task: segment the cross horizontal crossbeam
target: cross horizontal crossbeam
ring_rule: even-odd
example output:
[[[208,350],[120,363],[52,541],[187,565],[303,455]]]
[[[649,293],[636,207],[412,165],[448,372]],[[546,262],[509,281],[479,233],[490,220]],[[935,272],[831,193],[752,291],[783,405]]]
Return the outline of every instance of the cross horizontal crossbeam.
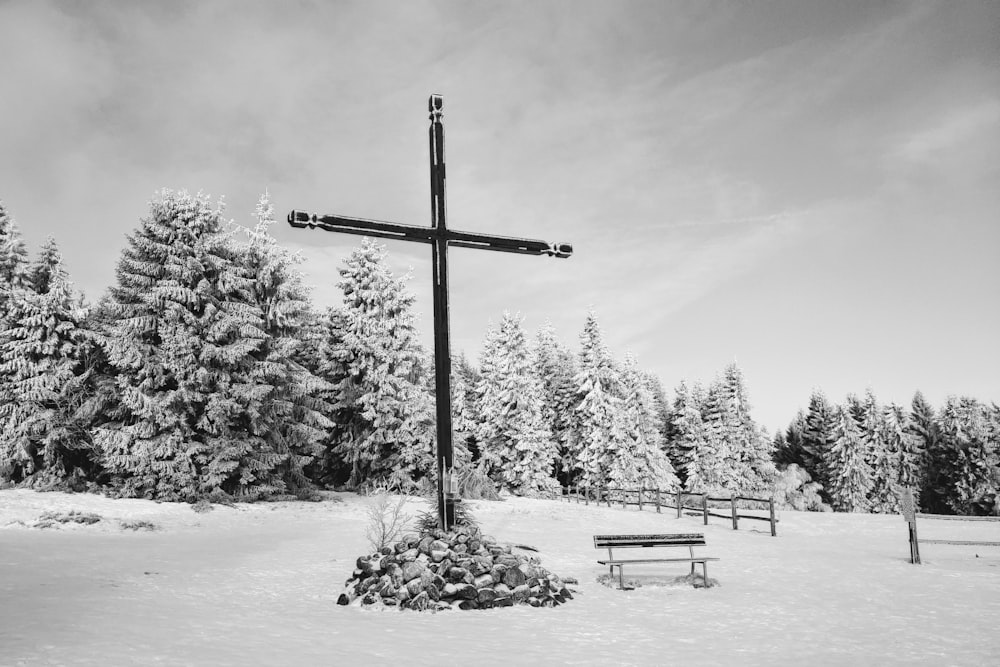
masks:
[[[489,250],[539,256],[543,255],[562,258],[571,257],[573,249],[570,243],[549,243],[541,240],[516,238],[438,228],[408,225],[384,221],[335,215],[321,215],[294,210],[288,216],[289,225],[299,228],[318,228],[330,231],[383,238],[431,243],[437,240],[444,240],[449,246]]]

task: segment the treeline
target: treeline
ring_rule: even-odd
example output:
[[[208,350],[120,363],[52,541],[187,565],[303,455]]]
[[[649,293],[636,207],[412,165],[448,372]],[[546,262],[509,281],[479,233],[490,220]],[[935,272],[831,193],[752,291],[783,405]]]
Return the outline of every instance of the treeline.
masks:
[[[822,487],[819,495],[837,511],[897,513],[901,489],[912,488],[922,512],[969,515],[1000,514],[1000,406],[986,405],[970,397],[949,397],[937,412],[918,390],[908,409],[896,404],[880,404],[871,389],[861,398],[851,394],[843,404],[832,404],[821,391],[813,392],[807,409],[801,410],[786,431],[775,436],[775,461],[782,467],[797,465]]]
[[[97,488],[119,495],[162,499],[235,498],[246,500],[305,493],[315,487],[385,485],[408,490],[428,479],[434,469],[433,365],[413,329],[413,297],[388,269],[383,248],[366,239],[340,269],[344,306],[319,314],[312,307],[294,256],[276,244],[268,231],[274,216],[267,196],[261,197],[252,229],[224,222],[221,208],[204,197],[163,191],[151,203],[149,215],[127,239],[113,284],[95,305],[74,292],[55,242],[50,239],[31,263],[12,217],[0,208],[0,482],[46,487]],[[616,361],[606,346],[595,314],[588,315],[577,351],[565,347],[547,324],[530,341],[518,317],[506,313],[488,333],[477,365],[460,355],[453,362],[456,461],[463,477],[523,495],[552,495],[565,485],[760,489],[773,477],[769,438],[751,421],[742,376],[734,365],[707,390],[682,388],[671,406],[659,381],[629,357]]]
[[[162,190],[125,245],[109,290],[93,305],[75,293],[53,239],[30,262],[14,221],[0,203],[0,483],[49,488],[93,489],[117,495],[172,500],[250,500],[310,494],[316,488],[392,488],[408,492],[433,482],[435,437],[433,363],[414,330],[413,296],[387,266],[385,249],[366,238],[339,270],[343,305],[320,313],[312,305],[295,256],[276,244],[269,232],[274,213],[266,194],[259,200],[252,228],[224,221],[221,207],[202,197]],[[589,313],[575,347],[565,346],[547,323],[530,336],[519,317],[506,312],[486,333],[480,357],[474,362],[458,354],[451,363],[456,466],[467,497],[485,489],[531,496],[551,496],[567,486],[651,488],[757,495],[775,492],[796,506],[854,511],[893,511],[900,487],[918,487],[925,511],[985,512],[996,502],[998,410],[967,399],[953,399],[936,415],[919,395],[910,411],[878,404],[872,395],[835,407],[818,393],[787,431],[773,438],[753,420],[743,373],[733,363],[708,385],[680,383],[669,401],[659,378],[643,370],[633,357],[616,358],[606,346],[596,314]]]
[[[522,495],[547,494],[569,486],[678,489],[722,491],[769,489],[776,471],[771,460],[772,442],[750,417],[745,381],[735,363],[706,390],[697,387],[691,392],[682,384],[673,403],[669,403],[659,378],[641,369],[630,354],[618,362],[607,349],[596,315],[588,315],[575,352],[559,342],[550,324],[541,327],[530,343],[519,318],[505,312],[498,326],[487,332],[478,370],[463,357],[457,359],[455,428],[462,458],[498,484]]]

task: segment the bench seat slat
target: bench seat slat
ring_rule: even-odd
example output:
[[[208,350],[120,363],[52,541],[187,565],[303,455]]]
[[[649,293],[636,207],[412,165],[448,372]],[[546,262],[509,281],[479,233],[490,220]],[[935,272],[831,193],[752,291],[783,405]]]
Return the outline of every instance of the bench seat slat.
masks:
[[[595,535],[594,537],[598,539],[634,539],[638,538],[647,539],[668,539],[684,537],[702,537],[704,533],[682,533],[678,534],[607,534]]]
[[[594,537],[595,548],[619,547],[623,548],[634,547],[655,547],[662,546],[666,547],[681,546],[706,546],[704,536],[700,534],[684,534],[682,535],[646,535],[624,536],[606,536],[600,535]]]
[[[691,541],[704,541],[704,537],[699,535],[692,535],[690,536],[680,536],[672,538],[656,538],[652,537],[646,538],[635,538],[627,539],[623,538],[617,539],[595,539],[595,542],[603,544],[609,543],[612,544],[651,543],[667,543],[665,544],[681,543]]]
[[[704,539],[704,535],[699,532],[694,534],[646,534],[624,535],[594,535],[595,541],[655,541],[666,540],[670,541],[688,539]]]
[[[603,560],[598,560],[597,563],[606,565],[624,563],[647,563],[670,562],[694,562],[717,561],[721,559],[714,557],[694,557],[692,558],[674,558],[652,559],[625,559]]]

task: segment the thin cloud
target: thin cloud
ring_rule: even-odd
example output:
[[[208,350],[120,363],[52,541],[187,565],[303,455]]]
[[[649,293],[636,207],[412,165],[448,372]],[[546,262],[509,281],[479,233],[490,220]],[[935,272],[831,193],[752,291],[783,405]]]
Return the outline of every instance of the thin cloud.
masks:
[[[933,125],[920,130],[906,138],[892,151],[892,155],[917,163],[926,163],[940,158],[940,154],[967,142],[979,139],[984,136],[997,136],[1000,125],[1000,100],[992,99],[969,107],[949,110],[946,115]]]
[[[667,222],[664,227],[670,228],[680,228],[685,227],[702,228],[716,226],[735,226],[758,225],[767,225],[795,220],[802,217],[804,211],[783,211],[778,213],[762,215],[723,219],[684,220]]]

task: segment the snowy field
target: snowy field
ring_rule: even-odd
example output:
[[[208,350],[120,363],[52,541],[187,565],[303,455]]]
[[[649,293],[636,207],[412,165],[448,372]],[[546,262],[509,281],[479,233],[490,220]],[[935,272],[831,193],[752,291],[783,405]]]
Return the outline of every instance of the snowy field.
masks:
[[[705,528],[698,518],[552,501],[470,502],[485,531],[502,540],[536,546],[547,569],[579,581],[577,598],[555,609],[519,607],[467,612],[416,613],[335,606],[335,600],[358,555],[366,552],[364,497],[333,493],[324,502],[243,505],[196,514],[190,506],[67,494],[0,490],[0,665],[456,665],[1000,665],[1000,548],[924,545],[922,567],[909,564],[905,522],[897,516],[781,513],[777,539],[770,536],[765,522],[744,522],[738,532],[718,518]],[[707,589],[679,585],[649,585],[624,593],[596,582],[606,570],[595,561],[607,553],[593,549],[594,533],[704,532],[709,545],[702,553],[723,559],[708,566],[717,586]],[[1000,540],[998,523],[923,522],[920,536]],[[38,528],[41,514],[73,510],[98,514],[101,522]],[[662,581],[687,573],[687,564],[668,564],[632,572]],[[125,528],[122,523],[151,522],[156,530]],[[415,499],[412,511],[426,507]]]

